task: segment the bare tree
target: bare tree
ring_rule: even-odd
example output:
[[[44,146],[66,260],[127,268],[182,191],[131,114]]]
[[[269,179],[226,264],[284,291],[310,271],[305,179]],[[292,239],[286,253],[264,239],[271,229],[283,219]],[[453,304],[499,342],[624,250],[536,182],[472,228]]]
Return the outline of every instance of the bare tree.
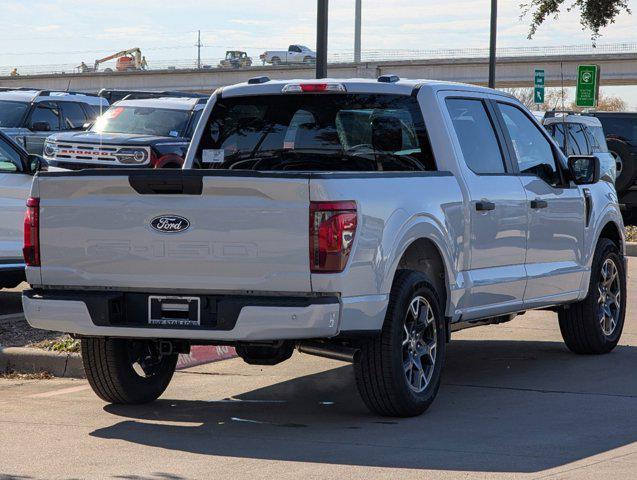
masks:
[[[614,23],[617,16],[624,12],[631,14],[627,0],[573,0],[567,4],[566,11],[570,11],[576,9],[580,10],[580,22],[583,28],[591,31],[591,37],[594,43],[599,38],[601,29],[606,27],[610,24]],[[550,17],[557,18],[566,0],[531,0],[526,3],[522,3],[521,6],[523,12],[522,16],[531,15],[531,23],[528,38],[532,38],[540,26]]]
[[[569,100],[569,92],[565,89],[557,88],[547,89],[545,95],[544,104],[536,104],[534,101],[534,92],[533,88],[504,88],[500,90],[510,94],[517,98],[521,103],[531,110],[541,111],[558,110],[564,110],[581,111],[584,109],[577,106],[574,101]],[[622,111],[626,110],[628,106],[626,101],[619,97],[604,94],[600,92],[596,109],[602,111]]]

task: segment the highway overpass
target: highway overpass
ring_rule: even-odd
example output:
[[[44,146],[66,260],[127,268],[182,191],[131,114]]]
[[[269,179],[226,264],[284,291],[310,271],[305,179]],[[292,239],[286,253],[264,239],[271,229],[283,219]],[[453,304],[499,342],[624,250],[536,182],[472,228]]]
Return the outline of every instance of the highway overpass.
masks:
[[[25,86],[43,89],[95,92],[102,88],[174,90],[209,92],[220,86],[242,82],[252,77],[266,75],[274,79],[312,78],[314,74],[313,66],[259,66],[241,70],[205,69],[170,69],[141,71],[27,75],[15,77],[0,77],[0,87]],[[531,87],[533,83],[533,69],[544,68],[546,75],[546,86],[559,87],[563,80],[565,86],[575,86],[577,64],[595,63],[601,66],[601,86],[637,85],[637,53],[623,53],[581,54],[504,57],[497,59],[497,87]],[[349,63],[329,64],[329,76],[346,78],[353,77],[374,78],[382,74],[392,73],[407,78],[424,78],[486,85],[488,74],[488,58],[461,58],[443,59],[432,59],[364,62],[359,64]]]

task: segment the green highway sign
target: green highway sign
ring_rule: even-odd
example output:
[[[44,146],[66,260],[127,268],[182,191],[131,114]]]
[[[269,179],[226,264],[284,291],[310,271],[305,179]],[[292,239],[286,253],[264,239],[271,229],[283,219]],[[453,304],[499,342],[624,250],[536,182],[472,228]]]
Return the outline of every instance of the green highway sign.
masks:
[[[576,96],[576,105],[579,107],[595,107],[598,99],[600,70],[598,65],[578,65]]]
[[[536,104],[540,104],[544,103],[544,97],[545,89],[544,91],[545,79],[545,73],[544,69],[535,69],[534,74],[534,101]]]

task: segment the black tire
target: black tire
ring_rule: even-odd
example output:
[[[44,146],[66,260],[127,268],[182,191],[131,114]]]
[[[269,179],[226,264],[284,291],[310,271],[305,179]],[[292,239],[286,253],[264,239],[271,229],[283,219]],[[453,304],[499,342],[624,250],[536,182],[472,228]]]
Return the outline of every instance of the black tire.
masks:
[[[617,245],[612,241],[606,238],[601,238],[597,245],[592,266],[588,295],[584,300],[565,307],[558,311],[558,316],[560,328],[565,344],[572,352],[580,354],[602,354],[607,353],[614,349],[620,339],[624,323],[626,296],[626,284],[625,267]],[[613,329],[608,328],[608,316],[602,325],[602,307],[600,301],[600,282],[603,278],[602,268],[609,261],[616,266],[618,279],[617,286],[620,296],[617,307],[618,312]]]
[[[140,404],[154,401],[164,392],[171,380],[175,370],[177,361],[177,354],[163,355],[158,354],[156,342],[140,340],[112,339],[102,338],[86,338],[81,340],[81,350],[83,362],[87,378],[94,392],[102,399],[109,403],[122,404]],[[143,377],[135,367],[136,351],[145,350],[154,351],[151,364],[146,366],[149,372]]]
[[[446,324],[440,299],[428,277],[422,273],[408,270],[399,270],[392,286],[388,308],[381,335],[361,342],[361,354],[355,365],[355,373],[358,390],[365,404],[371,411],[384,416],[407,417],[421,414],[431,405],[439,389],[446,350]],[[413,375],[415,363],[410,371],[404,366],[411,363],[410,356],[405,359],[404,355],[410,344],[403,346],[403,340],[409,332],[404,328],[410,314],[410,303],[419,297],[424,298],[431,308],[433,331],[429,329],[430,339],[436,341],[433,365],[429,362],[426,367],[432,369],[423,391],[416,391],[408,378],[407,370]]]
[[[618,176],[615,183],[615,187],[618,193],[623,192],[633,185],[637,179],[637,162],[632,158],[630,146],[626,142],[616,139],[610,139],[607,141],[609,153],[610,151],[621,166],[620,168],[618,165]]]
[[[306,64],[311,64],[315,63],[315,59],[314,58],[310,56],[305,56],[303,62]]]
[[[280,58],[275,56],[275,57],[272,58],[271,63],[273,65],[279,65],[281,64],[281,60]]]

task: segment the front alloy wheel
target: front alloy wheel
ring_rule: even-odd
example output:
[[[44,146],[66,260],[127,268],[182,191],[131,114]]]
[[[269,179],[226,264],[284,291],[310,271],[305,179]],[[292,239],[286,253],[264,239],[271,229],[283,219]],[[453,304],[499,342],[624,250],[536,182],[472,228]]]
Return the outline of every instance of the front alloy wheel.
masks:
[[[601,238],[597,246],[592,264],[591,273],[587,297],[580,301],[563,307],[558,312],[558,316],[561,333],[566,345],[571,351],[581,354],[601,354],[610,352],[618,344],[624,324],[626,301],[626,278],[624,260],[617,245],[611,240],[607,238]]]
[[[598,286],[599,320],[603,334],[609,337],[614,333],[618,323],[621,312],[621,290],[619,274],[617,266],[612,258],[607,258],[602,265]]]
[[[419,393],[425,390],[429,384],[433,375],[435,365],[437,344],[437,333],[434,314],[429,302],[423,296],[416,296],[410,303],[405,319],[402,345],[404,370],[406,379],[409,386],[413,391]]]

